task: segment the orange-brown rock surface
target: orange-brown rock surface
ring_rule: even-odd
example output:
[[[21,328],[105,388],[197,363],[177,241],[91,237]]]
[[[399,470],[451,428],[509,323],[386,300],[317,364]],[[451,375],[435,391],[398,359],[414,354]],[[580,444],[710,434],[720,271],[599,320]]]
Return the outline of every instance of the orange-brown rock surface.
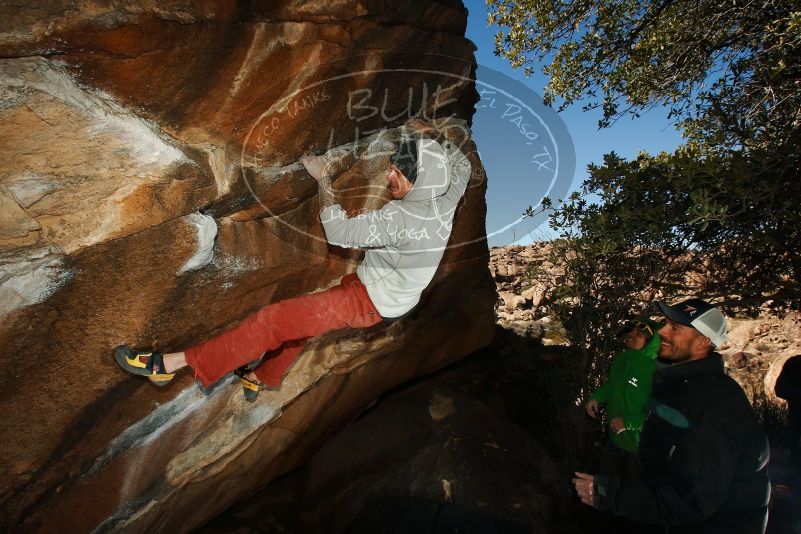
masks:
[[[460,2],[359,1],[242,3],[219,0],[209,2],[173,1],[6,3],[0,5],[0,407],[0,528],[42,531],[186,531],[303,461],[328,435],[389,387],[449,363],[488,343],[493,333],[494,290],[487,266],[483,170],[467,133],[477,95],[469,77],[474,65],[472,44],[463,37],[467,14]],[[301,155],[329,150],[341,157],[335,186],[351,213],[386,201],[383,185],[373,180],[386,162],[379,145],[395,142],[398,127],[411,115],[429,117],[470,154],[473,179],[455,221],[450,250],[418,310],[410,319],[361,331],[341,330],[311,341],[278,390],[262,394],[256,404],[244,403],[238,384],[229,379],[205,394],[187,372],[163,391],[122,372],[113,363],[109,351],[119,343],[178,350],[223,330],[266,303],[328,287],[356,266],[358,255],[326,246],[319,221],[316,185],[297,162]]]

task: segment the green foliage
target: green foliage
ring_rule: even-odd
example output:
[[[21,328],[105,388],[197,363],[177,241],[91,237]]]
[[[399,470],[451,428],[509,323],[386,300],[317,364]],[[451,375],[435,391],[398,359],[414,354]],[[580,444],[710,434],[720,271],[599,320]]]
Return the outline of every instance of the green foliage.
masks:
[[[544,97],[547,103],[561,101],[562,107],[587,98],[590,107],[603,109],[602,126],[625,113],[637,114],[653,105],[668,105],[676,117],[687,120],[686,129],[699,139],[716,138],[714,143],[729,146],[757,142],[764,136],[778,140],[799,118],[800,105],[798,56],[801,51],[801,11],[796,0],[739,1],[728,0],[488,0],[488,22],[502,28],[496,35],[496,54],[508,58],[514,67],[524,67],[528,75],[536,65],[543,64],[542,70],[549,78]]]
[[[575,243],[592,255],[661,253],[663,260],[654,267],[656,279],[630,287],[664,292],[675,284],[682,285],[681,272],[700,271],[705,277],[693,289],[733,307],[752,309],[771,299],[782,298],[774,303],[797,308],[801,305],[801,289],[798,284],[801,267],[797,244],[801,238],[801,214],[796,171],[785,164],[794,155],[753,151],[747,155],[740,151],[705,155],[697,147],[684,146],[673,154],[641,155],[631,162],[610,154],[605,156],[603,166],[589,166],[589,177],[583,184],[584,197],[569,201],[553,213],[551,224],[562,231],[561,237]],[[585,198],[591,194],[600,201],[590,204]],[[614,273],[617,280],[623,273]]]
[[[672,298],[690,292],[720,302],[728,311],[754,312],[768,302],[775,308],[801,308],[801,257],[796,248],[801,239],[801,187],[798,182],[801,160],[801,7],[796,0],[739,1],[735,0],[488,0],[490,23],[499,26],[495,51],[529,73],[538,63],[549,78],[545,91],[546,103],[560,103],[560,109],[579,101],[603,110],[602,127],[627,114],[636,115],[655,105],[668,106],[688,141],[673,154],[642,155],[630,161],[608,153],[601,165],[590,165],[581,192],[553,210],[550,225],[561,232],[551,260],[565,267],[565,276],[553,291],[551,311],[563,322],[573,345],[584,351],[588,388],[603,374],[604,362],[613,350],[611,341],[621,319],[642,310],[652,297]]]
[[[767,302],[777,310],[801,307],[801,288],[798,284],[801,260],[796,248],[801,239],[801,212],[798,208],[798,194],[792,194],[798,176],[780,165],[788,155],[764,154],[745,156],[740,152],[704,155],[696,147],[682,147],[673,154],[641,155],[630,162],[613,154],[606,155],[602,165],[591,165],[581,194],[552,212],[551,225],[562,233],[554,245],[551,261],[565,268],[562,283],[553,289],[550,311],[564,323],[572,345],[583,350],[589,390],[603,375],[607,358],[618,348],[613,339],[621,321],[646,310],[647,303],[654,298],[673,298],[689,292],[717,301],[730,312],[745,313],[756,312]]]
[[[564,325],[569,344],[577,350],[577,365],[580,369],[582,397],[586,397],[599,386],[605,378],[610,356],[623,348],[618,335],[623,322],[645,312],[647,303],[657,295],[654,285],[667,286],[678,283],[682,277],[678,269],[662,269],[667,258],[660,250],[643,248],[632,249],[616,245],[610,240],[594,241],[581,237],[554,241],[550,261],[563,266],[564,274],[553,288],[548,302],[549,312]],[[682,261],[682,256],[671,258],[674,263]]]

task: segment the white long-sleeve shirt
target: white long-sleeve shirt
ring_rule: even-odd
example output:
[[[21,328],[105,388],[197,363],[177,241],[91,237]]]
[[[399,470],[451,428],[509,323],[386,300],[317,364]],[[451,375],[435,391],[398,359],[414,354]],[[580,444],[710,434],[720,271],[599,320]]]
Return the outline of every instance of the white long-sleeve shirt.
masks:
[[[421,293],[431,281],[439,265],[450,237],[455,210],[466,189],[471,173],[471,166],[467,156],[452,143],[445,141],[444,146],[432,139],[423,138],[418,141],[418,174],[413,187],[403,199],[390,201],[380,209],[349,218],[339,204],[334,204],[321,210],[320,215],[328,242],[341,247],[366,249],[365,258],[357,270],[357,275],[364,284],[373,303],[383,318],[399,317],[411,310],[419,301]]]

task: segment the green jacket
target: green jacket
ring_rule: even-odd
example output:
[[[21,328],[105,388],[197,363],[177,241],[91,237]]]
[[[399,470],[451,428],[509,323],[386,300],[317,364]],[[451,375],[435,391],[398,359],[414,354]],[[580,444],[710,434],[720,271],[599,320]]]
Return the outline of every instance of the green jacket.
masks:
[[[646,415],[646,405],[651,393],[653,376],[656,366],[656,358],[660,344],[660,335],[655,333],[642,349],[629,349],[616,355],[612,363],[607,381],[589,397],[605,405],[609,419],[622,418],[626,430],[618,434],[611,432],[611,440],[616,446],[633,453],[637,453],[640,435]]]

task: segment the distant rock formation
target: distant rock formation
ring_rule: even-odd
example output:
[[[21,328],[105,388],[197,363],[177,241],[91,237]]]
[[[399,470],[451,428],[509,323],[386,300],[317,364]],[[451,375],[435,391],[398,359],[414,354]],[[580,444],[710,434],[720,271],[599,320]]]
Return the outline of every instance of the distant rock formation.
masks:
[[[499,325],[520,335],[540,338],[544,344],[561,344],[565,340],[563,327],[549,318],[547,303],[555,283],[564,273],[561,267],[550,262],[551,246],[547,241],[524,246],[493,247],[490,252],[490,269],[496,284],[498,298],[495,307],[497,321]]]
[[[467,12],[460,2],[313,2],[143,2],[57,2],[0,6],[0,367],[0,436],[0,528],[48,531],[186,531],[300,463],[331,433],[388,388],[449,363],[488,343],[493,335],[494,289],[487,266],[483,168],[466,133],[478,97],[469,78],[474,69],[473,46],[464,36]],[[383,185],[370,180],[386,162],[379,145],[397,138],[396,128],[413,114],[437,119],[445,134],[468,150],[475,173],[454,225],[450,247],[434,282],[412,318],[358,332],[336,331],[311,342],[278,390],[265,393],[254,406],[244,403],[238,384],[226,380],[206,396],[186,372],[164,391],[122,373],[111,360],[111,348],[122,343],[177,351],[223,330],[266,303],[326,288],[354,269],[359,256],[326,245],[318,216],[316,185],[297,162],[301,155],[329,150],[341,156],[336,186],[347,211],[374,208],[386,199]]]
[[[550,288],[564,273],[560,266],[552,264],[548,259],[551,247],[547,241],[526,246],[495,247],[490,252],[490,268],[495,280],[499,297],[496,303],[497,324],[519,334],[542,338],[544,344],[556,344],[564,341],[561,328],[548,314],[547,303]],[[726,344],[718,349],[724,358],[727,372],[740,383],[752,401],[766,400],[772,403],[785,403],[775,396],[774,389],[776,380],[784,363],[789,357],[801,353],[801,314],[792,311],[781,318],[771,314],[767,308],[758,318],[728,318],[729,332]]]

